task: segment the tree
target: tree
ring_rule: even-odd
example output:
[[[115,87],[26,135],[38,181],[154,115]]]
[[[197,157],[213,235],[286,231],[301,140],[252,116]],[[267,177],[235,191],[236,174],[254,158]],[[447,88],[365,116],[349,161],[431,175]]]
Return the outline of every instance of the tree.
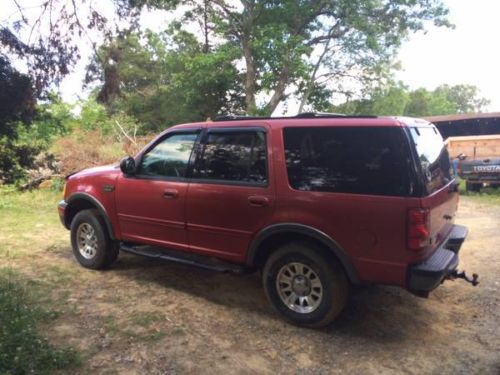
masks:
[[[440,92],[433,91],[429,91],[423,88],[419,88],[409,93],[409,101],[405,109],[404,114],[408,116],[418,117],[439,115],[456,113],[457,111],[455,104],[449,101],[447,97]]]
[[[19,126],[30,122],[36,114],[35,107],[36,103],[30,77],[15,70],[4,56],[0,55],[0,182],[10,183],[22,176],[22,168],[31,164],[33,158],[32,153],[36,149],[28,145],[20,145],[16,144]]]
[[[236,3],[222,0],[212,0],[214,11],[213,16],[216,34],[236,44],[240,49],[245,65],[245,81],[244,86],[247,113],[260,112],[270,114],[275,110],[278,104],[292,93],[301,90],[306,104],[314,88],[328,89],[334,80],[350,75],[356,79],[365,77],[376,71],[379,66],[388,61],[405,36],[411,31],[422,29],[424,20],[431,20],[438,25],[445,25],[447,12],[441,0],[385,0],[381,1],[367,0],[350,0],[338,1],[314,0],[294,1],[272,0],[265,1],[247,0]],[[269,96],[262,105],[258,105],[257,98],[263,94]],[[315,62],[316,47],[323,51]],[[334,89],[344,91],[339,84]]]
[[[216,48],[210,48],[210,53],[206,53],[206,44],[197,40],[193,35],[181,30],[175,24],[168,30],[160,35],[151,32],[139,33],[131,33],[126,36],[120,36],[100,49],[98,58],[90,65],[88,81],[99,80],[102,84],[98,97],[101,102],[105,103],[111,112],[122,110],[138,119],[143,124],[142,131],[156,131],[179,122],[204,121],[208,118],[213,118],[220,113],[234,112],[242,109],[241,77],[235,66],[235,60],[238,56],[238,51],[229,45],[223,45]],[[113,75],[108,74],[112,69]]]
[[[401,115],[419,117],[481,111],[489,101],[479,96],[479,91],[476,86],[468,85],[458,85],[454,86],[442,85],[432,91],[422,88],[414,90],[410,90],[400,82],[376,88],[368,98],[356,100],[348,101],[339,105],[332,105],[328,110],[336,112],[354,115],[370,114],[377,115]]]
[[[441,85],[434,90],[434,93],[446,97],[448,101],[454,104],[456,108],[456,112],[461,113],[482,112],[486,106],[490,104],[490,100],[480,96],[479,90],[476,86],[461,84],[452,86],[448,85]]]

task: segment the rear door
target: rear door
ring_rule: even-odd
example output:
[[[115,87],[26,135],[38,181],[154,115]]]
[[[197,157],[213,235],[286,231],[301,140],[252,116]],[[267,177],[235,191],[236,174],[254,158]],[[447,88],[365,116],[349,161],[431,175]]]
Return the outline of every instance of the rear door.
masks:
[[[202,140],[202,146],[196,161],[188,193],[187,204],[187,224],[190,247],[192,251],[215,255],[236,261],[242,261],[253,235],[270,221],[275,203],[275,195],[272,174],[272,164],[269,160],[268,146],[269,142],[269,133],[265,127],[223,128],[208,128]]]
[[[424,187],[424,192],[422,200],[422,206],[430,210],[431,244],[434,249],[446,238],[452,227],[458,206],[458,191],[456,181],[451,177],[449,156],[441,135],[433,125],[427,125],[423,126],[413,126],[408,128],[415,147],[421,171],[421,177]]]

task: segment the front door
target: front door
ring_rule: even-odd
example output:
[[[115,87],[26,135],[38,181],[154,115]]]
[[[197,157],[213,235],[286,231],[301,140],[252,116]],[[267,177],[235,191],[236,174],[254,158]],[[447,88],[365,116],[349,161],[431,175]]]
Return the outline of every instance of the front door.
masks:
[[[268,135],[265,128],[256,127],[226,128],[208,128],[202,140],[202,149],[195,164],[187,200],[187,218],[189,242],[192,251],[214,255],[236,261],[242,261],[253,235],[270,221],[273,212],[275,197],[268,160],[267,139]]]
[[[192,150],[198,136],[198,131],[171,132],[147,149],[138,162],[136,176],[119,176],[116,191],[116,201],[118,217],[123,240],[138,243],[155,245],[184,250],[188,248],[185,214],[185,203],[189,184],[186,175]]]

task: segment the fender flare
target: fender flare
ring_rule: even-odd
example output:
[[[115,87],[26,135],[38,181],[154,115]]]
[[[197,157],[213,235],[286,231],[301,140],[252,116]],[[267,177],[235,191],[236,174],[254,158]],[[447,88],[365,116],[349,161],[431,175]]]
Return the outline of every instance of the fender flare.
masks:
[[[71,207],[71,203],[79,200],[83,200],[88,202],[94,205],[99,212],[100,216],[102,217],[105,223],[110,239],[115,240],[116,238],[114,234],[113,228],[105,207],[93,196],[87,193],[82,192],[78,192],[71,195],[67,201],[67,206],[66,210]]]
[[[346,272],[347,276],[351,283],[356,284],[360,283],[357,273],[350,259],[345,252],[337,242],[325,233],[313,227],[296,223],[281,223],[271,225],[263,229],[255,236],[250,245],[246,260],[247,265],[253,266],[260,245],[268,238],[273,235],[280,233],[295,233],[307,236],[319,241],[329,250],[333,253],[340,262]]]

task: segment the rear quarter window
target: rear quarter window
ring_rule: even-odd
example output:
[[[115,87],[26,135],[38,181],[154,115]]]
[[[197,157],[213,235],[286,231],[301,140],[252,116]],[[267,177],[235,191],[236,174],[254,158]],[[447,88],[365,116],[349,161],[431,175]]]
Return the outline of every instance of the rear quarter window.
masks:
[[[430,194],[446,185],[451,179],[451,167],[448,152],[440,134],[434,126],[427,126],[423,127],[410,127],[409,131],[415,146],[427,193]]]
[[[293,189],[305,191],[317,191],[390,196],[411,196],[413,192],[413,186],[411,182],[410,171],[411,156],[409,152],[408,141],[402,129],[397,127],[333,127],[329,128],[309,127],[284,128],[285,157],[289,183]]]

